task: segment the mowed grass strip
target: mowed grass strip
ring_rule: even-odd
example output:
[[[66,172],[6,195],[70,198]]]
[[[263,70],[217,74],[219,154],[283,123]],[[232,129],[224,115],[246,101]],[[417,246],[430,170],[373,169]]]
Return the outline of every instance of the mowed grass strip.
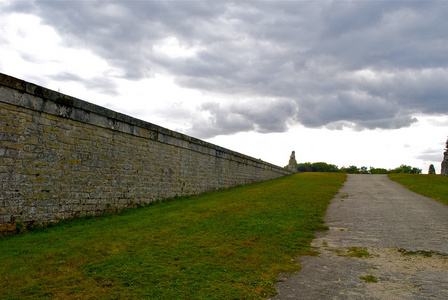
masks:
[[[432,198],[438,201],[448,205],[448,176],[439,175],[419,174],[403,174],[400,173],[396,174],[390,174],[389,178],[401,184],[406,187],[410,190],[414,192],[418,193],[424,196]]]
[[[139,209],[129,210],[120,214],[80,220],[39,231],[0,239],[0,299],[202,299],[257,299],[275,295],[274,285],[280,272],[295,272],[300,266],[292,259],[298,255],[307,255],[313,252],[310,246],[315,231],[323,229],[323,217],[330,201],[342,185],[346,177],[337,173],[307,173],[288,176],[273,180],[192,197],[163,202]]]

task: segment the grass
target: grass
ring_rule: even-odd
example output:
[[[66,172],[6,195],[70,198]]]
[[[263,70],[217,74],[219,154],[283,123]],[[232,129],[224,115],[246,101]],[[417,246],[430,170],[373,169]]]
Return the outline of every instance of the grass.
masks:
[[[280,272],[291,273],[299,269],[297,262],[291,259],[299,255],[307,255],[313,252],[310,246],[315,231],[323,229],[323,217],[330,201],[342,185],[346,175],[335,173],[307,173],[283,177],[278,179],[203,195],[168,201],[114,215],[83,219],[35,232],[0,239],[0,299],[221,299],[258,299],[275,295],[274,285]]]
[[[432,257],[435,252],[431,251],[413,251],[402,248],[399,248],[398,251],[403,254],[408,256],[415,255],[421,255],[427,257]]]
[[[350,257],[365,258],[370,257],[370,253],[367,250],[367,248],[354,247],[350,247],[349,249],[348,247],[347,253],[343,254],[340,254],[340,256]]]
[[[368,275],[364,276],[360,276],[359,278],[363,280],[368,283],[374,283],[378,282],[378,280],[375,276],[371,275]]]
[[[424,196],[432,198],[438,201],[448,205],[448,176],[439,175],[405,174],[400,174],[390,174],[389,178],[401,184],[406,187],[410,190],[420,194]]]
[[[409,256],[413,255],[417,255],[427,257],[432,257],[433,255],[437,255],[443,257],[448,257],[448,255],[447,254],[434,251],[419,250],[415,251],[410,250],[403,248],[399,248],[398,251],[404,255]]]

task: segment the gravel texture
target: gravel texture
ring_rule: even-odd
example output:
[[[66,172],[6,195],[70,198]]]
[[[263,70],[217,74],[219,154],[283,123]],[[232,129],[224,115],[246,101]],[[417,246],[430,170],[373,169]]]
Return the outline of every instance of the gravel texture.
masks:
[[[388,179],[387,175],[349,175],[347,181],[329,206],[325,220],[330,229],[325,233],[319,234],[312,244],[320,252],[319,256],[305,256],[297,258],[303,268],[295,274],[281,274],[276,287],[279,294],[272,299],[448,299],[448,207],[432,199],[421,196],[406,189],[399,184]]]

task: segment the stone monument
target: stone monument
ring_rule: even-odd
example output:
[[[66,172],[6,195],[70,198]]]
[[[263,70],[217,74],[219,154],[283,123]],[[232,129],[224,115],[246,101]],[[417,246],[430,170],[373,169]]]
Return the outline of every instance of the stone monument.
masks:
[[[444,158],[441,165],[441,174],[447,176],[448,176],[448,140],[447,138],[446,146],[444,154]]]
[[[294,173],[298,172],[297,171],[297,162],[295,158],[295,151],[292,151],[292,154],[291,154],[288,166],[288,170],[293,172]]]
[[[433,164],[431,164],[428,171],[428,174],[436,174],[436,172]]]

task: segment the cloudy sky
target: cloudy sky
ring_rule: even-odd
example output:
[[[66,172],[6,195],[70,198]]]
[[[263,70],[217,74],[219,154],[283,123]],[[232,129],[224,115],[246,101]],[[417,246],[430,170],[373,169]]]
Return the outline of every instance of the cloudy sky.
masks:
[[[405,164],[421,168],[425,174],[431,162],[439,173],[448,130],[448,1],[408,0],[371,1],[361,0],[270,1],[108,0],[0,0],[0,72],[160,125],[281,166],[287,165],[291,151],[295,149],[298,162],[325,162],[343,166],[353,165],[392,168]]]

